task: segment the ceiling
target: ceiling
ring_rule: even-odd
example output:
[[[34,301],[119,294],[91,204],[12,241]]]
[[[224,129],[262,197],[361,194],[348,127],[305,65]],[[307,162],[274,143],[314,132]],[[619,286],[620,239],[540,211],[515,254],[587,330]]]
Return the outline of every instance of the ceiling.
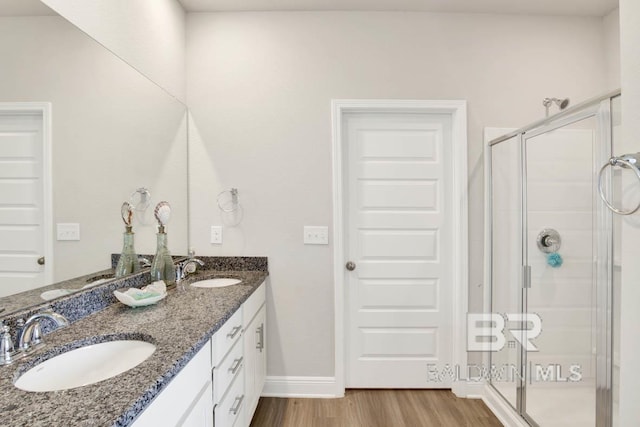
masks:
[[[413,11],[459,13],[490,13],[556,15],[603,16],[618,7],[618,0],[244,0],[240,3],[236,0],[178,0],[188,12],[245,11]],[[0,0],[0,16],[24,16],[55,15],[57,14],[38,0]]]
[[[58,15],[58,14],[45,5],[39,0],[0,0],[0,16],[45,16]]]
[[[188,12],[245,11],[413,11],[459,13],[490,13],[513,14],[563,15],[596,16],[603,16],[607,14],[618,6],[618,0],[242,0],[178,0]]]

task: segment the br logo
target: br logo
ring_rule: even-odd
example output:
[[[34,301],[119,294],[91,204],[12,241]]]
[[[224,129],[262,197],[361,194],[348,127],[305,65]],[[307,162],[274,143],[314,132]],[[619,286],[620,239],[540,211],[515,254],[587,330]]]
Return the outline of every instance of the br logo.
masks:
[[[535,352],[539,349],[530,341],[540,335],[542,328],[542,323],[541,319],[537,314],[529,313],[511,313],[507,314],[491,313],[468,313],[467,318],[467,351],[499,351],[504,348],[507,341],[505,334],[506,321],[517,327],[511,327],[506,329],[515,340],[527,351]]]

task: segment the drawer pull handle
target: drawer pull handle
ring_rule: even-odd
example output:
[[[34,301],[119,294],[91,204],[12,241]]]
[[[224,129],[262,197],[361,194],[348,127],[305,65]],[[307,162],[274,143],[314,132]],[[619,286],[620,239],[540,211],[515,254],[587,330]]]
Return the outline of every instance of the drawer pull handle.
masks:
[[[261,353],[264,348],[264,324],[262,324],[256,330],[257,335],[258,333],[258,344],[257,342],[256,347]]]
[[[240,326],[235,326],[227,335],[227,337],[231,339],[235,338],[237,334],[241,331],[242,327]]]
[[[230,408],[230,412],[234,415],[236,415],[239,411],[243,401],[244,397],[244,395],[243,395],[235,398],[234,405]]]
[[[232,365],[229,369],[229,373],[230,372],[235,375],[238,370],[239,370],[242,364],[243,358],[244,357],[241,357],[237,359],[234,359],[234,363]]]

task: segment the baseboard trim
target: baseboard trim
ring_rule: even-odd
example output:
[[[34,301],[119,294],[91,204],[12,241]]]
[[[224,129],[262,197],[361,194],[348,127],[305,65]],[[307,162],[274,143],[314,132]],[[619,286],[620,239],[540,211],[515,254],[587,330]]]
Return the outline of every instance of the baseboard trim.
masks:
[[[451,384],[451,390],[455,395],[456,397],[463,398],[479,399],[482,398],[484,391],[484,382],[478,382],[462,380],[457,381],[453,381]]]
[[[464,383],[462,387],[456,387],[456,383],[452,388],[452,390],[456,396],[471,399],[482,399],[484,395],[485,382],[468,381]]]
[[[505,401],[493,387],[488,384],[486,384],[483,391],[482,398],[483,401],[491,411],[505,427],[530,427],[530,425],[524,421],[524,419],[518,415],[516,411]]]
[[[335,377],[310,377],[288,376],[267,376],[262,394],[260,395],[267,397],[284,397],[289,398],[293,397],[312,398],[330,398],[343,397],[336,394],[336,381]]]

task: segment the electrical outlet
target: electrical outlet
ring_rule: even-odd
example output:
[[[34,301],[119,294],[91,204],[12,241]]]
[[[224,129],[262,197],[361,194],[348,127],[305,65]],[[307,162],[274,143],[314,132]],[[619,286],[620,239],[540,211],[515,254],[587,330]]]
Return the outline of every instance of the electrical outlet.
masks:
[[[222,244],[223,240],[222,233],[222,226],[211,226],[211,230],[210,241],[211,244]]]
[[[317,245],[329,245],[328,230],[328,226],[304,226],[304,236],[303,238],[304,244]]]
[[[57,229],[56,227],[57,235],[57,241],[80,241],[80,227],[78,223],[57,223]]]

